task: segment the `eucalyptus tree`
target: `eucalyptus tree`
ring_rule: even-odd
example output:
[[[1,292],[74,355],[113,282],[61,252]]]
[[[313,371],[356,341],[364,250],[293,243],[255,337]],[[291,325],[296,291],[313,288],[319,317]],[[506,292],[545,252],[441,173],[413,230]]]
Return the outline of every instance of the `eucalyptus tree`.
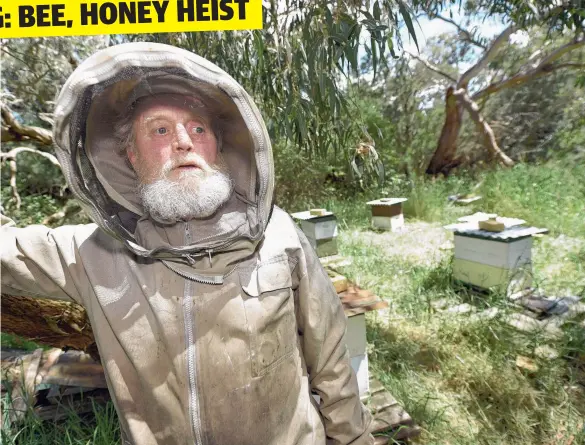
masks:
[[[488,16],[500,15],[506,26],[494,39],[488,39],[479,35],[477,31],[442,14],[436,4],[423,6],[428,16],[453,24],[462,45],[461,54],[473,48],[481,50],[478,60],[462,73],[443,70],[415,54],[410,54],[427,68],[448,81],[445,96],[445,119],[436,150],[427,167],[426,172],[433,175],[441,173],[447,174],[463,160],[458,154],[458,139],[462,125],[464,111],[470,116],[487,152],[505,166],[511,166],[515,163],[499,146],[495,133],[481,111],[481,106],[491,95],[510,88],[517,87],[549,75],[560,70],[584,70],[585,27],[585,6],[579,2],[562,0],[554,3],[540,0],[531,2],[516,0],[507,3],[497,0],[473,0],[465,3],[464,10],[468,17],[481,15]],[[548,28],[546,40],[564,38],[556,47],[539,49],[530,55],[516,71],[505,73],[492,63],[510,43],[510,36],[518,31],[535,25]],[[488,81],[482,84],[476,80],[482,74]]]

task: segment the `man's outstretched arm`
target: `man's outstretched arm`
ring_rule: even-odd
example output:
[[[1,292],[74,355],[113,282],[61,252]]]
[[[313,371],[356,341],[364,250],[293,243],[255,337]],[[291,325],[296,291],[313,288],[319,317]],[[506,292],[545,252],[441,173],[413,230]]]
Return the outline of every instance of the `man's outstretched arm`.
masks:
[[[2,215],[0,231],[0,254],[1,270],[0,281],[2,293],[8,294],[73,301],[83,305],[82,295],[88,295],[84,288],[88,283],[84,269],[79,257],[78,246],[96,230],[95,224],[72,226],[64,226],[53,229],[40,225],[32,225],[25,228],[17,228],[10,219]]]

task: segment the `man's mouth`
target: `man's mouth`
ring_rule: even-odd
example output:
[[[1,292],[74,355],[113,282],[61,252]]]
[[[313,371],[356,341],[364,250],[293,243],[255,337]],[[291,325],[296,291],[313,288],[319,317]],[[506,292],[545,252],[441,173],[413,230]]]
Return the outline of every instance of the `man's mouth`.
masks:
[[[181,171],[193,170],[198,169],[202,169],[202,167],[196,163],[194,162],[191,162],[187,163],[181,164],[176,167],[175,168]]]

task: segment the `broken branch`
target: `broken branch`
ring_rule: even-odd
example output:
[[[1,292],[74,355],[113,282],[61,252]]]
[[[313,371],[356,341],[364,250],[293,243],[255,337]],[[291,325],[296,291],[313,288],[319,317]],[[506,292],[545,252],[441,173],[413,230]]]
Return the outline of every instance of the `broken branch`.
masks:
[[[469,96],[466,90],[462,88],[453,93],[458,99],[462,105],[468,112],[475,124],[478,130],[482,136],[485,148],[503,164],[508,167],[514,166],[515,162],[503,152],[498,145],[493,131],[485,119],[484,119],[479,110],[479,106]]]

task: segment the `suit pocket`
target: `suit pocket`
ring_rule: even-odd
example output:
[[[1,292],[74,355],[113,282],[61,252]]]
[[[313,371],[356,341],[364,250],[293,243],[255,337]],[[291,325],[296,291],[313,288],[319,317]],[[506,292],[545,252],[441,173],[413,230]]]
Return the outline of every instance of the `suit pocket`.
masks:
[[[242,286],[248,297],[244,302],[246,316],[250,337],[250,347],[252,370],[252,376],[258,377],[270,372],[281,364],[295,351],[297,342],[297,332],[291,276],[287,257],[283,255],[261,263],[253,271],[248,285]]]

